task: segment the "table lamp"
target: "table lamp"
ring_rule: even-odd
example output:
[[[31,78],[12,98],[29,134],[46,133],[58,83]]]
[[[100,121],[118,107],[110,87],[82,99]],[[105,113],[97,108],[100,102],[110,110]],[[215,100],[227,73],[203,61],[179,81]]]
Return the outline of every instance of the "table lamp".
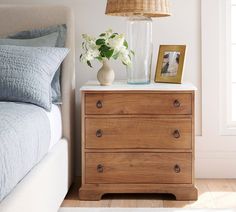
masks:
[[[152,56],[153,52],[152,33],[152,18],[159,17],[163,17],[170,16],[169,0],[107,0],[106,13],[107,15],[116,16],[127,16],[127,40],[129,44],[129,48],[134,51],[134,55],[132,57],[132,65],[129,67],[127,67],[127,82],[130,84],[149,84],[151,78]]]

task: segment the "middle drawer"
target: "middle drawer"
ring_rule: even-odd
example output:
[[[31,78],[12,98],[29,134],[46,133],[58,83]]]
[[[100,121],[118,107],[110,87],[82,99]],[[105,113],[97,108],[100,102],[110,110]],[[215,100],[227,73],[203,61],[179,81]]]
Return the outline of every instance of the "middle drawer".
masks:
[[[132,148],[143,149],[147,148],[154,149],[152,148],[163,149],[191,149],[192,145],[192,122],[191,118],[130,118],[112,118],[86,118],[85,123],[85,148],[104,149],[125,149]]]

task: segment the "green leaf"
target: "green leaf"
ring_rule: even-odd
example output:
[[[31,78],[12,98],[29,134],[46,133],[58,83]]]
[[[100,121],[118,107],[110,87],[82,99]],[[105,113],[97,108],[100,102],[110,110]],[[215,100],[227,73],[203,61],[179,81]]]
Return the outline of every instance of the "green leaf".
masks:
[[[102,56],[97,57],[95,58],[98,59],[100,61],[104,60],[103,59]]]
[[[103,53],[110,50],[110,47],[106,46],[107,45],[102,45],[99,49],[99,51]]]
[[[80,60],[82,57],[82,53],[80,56]]]
[[[82,48],[83,50],[87,50],[86,43],[84,41],[82,44]]]
[[[82,44],[82,49],[86,51],[88,50],[87,47],[86,43],[84,41]]]
[[[102,45],[99,49],[100,53],[102,57],[105,57],[109,59],[111,58],[114,52],[114,49],[112,49],[109,47],[105,45]]]
[[[105,39],[100,39],[96,40],[96,45],[101,45],[105,44]]]
[[[107,34],[103,33],[98,36],[103,37]]]
[[[128,42],[125,40],[123,45],[127,48],[125,49],[128,49]]]
[[[113,55],[113,57],[115,60],[118,59],[119,55],[119,53],[115,53],[117,54]]]
[[[117,36],[115,35],[114,34],[109,37],[112,39]]]
[[[106,51],[105,50],[104,54],[106,58],[110,59],[112,56],[114,52],[114,49]]]
[[[104,53],[102,52],[100,52],[101,57],[105,57]]]
[[[126,66],[128,65],[123,62],[122,63],[122,64]]]
[[[113,33],[110,37],[111,39],[117,36],[118,35],[120,34],[117,33]]]
[[[91,62],[89,61],[87,61],[88,66],[90,66],[92,68]]]
[[[135,56],[135,52],[133,50],[129,51],[134,55],[132,56]]]

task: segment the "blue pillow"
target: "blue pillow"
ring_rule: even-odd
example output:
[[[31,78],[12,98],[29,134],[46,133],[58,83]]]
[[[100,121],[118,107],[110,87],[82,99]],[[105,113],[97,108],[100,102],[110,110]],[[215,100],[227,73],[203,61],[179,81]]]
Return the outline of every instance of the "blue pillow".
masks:
[[[61,24],[63,25],[58,25],[52,26],[42,29],[38,29],[23,31],[19,32],[15,34],[10,35],[6,38],[17,39],[32,39],[37,38],[57,32],[58,34],[57,40],[55,46],[56,47],[65,47],[65,43],[66,39],[67,28],[65,24]],[[61,90],[60,82],[60,78],[61,66],[55,74],[53,78],[51,86],[52,86],[52,100],[54,104],[60,104],[62,103]],[[46,44],[43,46],[49,46],[51,47],[53,45],[46,45]]]
[[[48,35],[32,39],[14,39],[4,38],[0,38],[0,45],[8,45],[23,46],[40,47],[55,47],[56,45],[57,40],[58,36],[58,32],[56,32]]]
[[[30,103],[37,105],[44,108],[48,111],[50,111],[52,102],[51,93],[51,82],[54,75],[60,65],[68,53],[69,50],[65,48],[45,47],[26,47],[20,46],[0,45],[0,101],[16,101]]]

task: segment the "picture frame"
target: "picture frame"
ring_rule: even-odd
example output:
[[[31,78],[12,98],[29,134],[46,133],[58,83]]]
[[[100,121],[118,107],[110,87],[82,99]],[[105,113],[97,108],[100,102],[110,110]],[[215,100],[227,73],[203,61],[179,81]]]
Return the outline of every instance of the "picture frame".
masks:
[[[157,63],[156,72],[154,81],[157,83],[172,83],[181,84],[182,82],[183,71],[185,58],[186,50],[186,45],[160,45]]]

